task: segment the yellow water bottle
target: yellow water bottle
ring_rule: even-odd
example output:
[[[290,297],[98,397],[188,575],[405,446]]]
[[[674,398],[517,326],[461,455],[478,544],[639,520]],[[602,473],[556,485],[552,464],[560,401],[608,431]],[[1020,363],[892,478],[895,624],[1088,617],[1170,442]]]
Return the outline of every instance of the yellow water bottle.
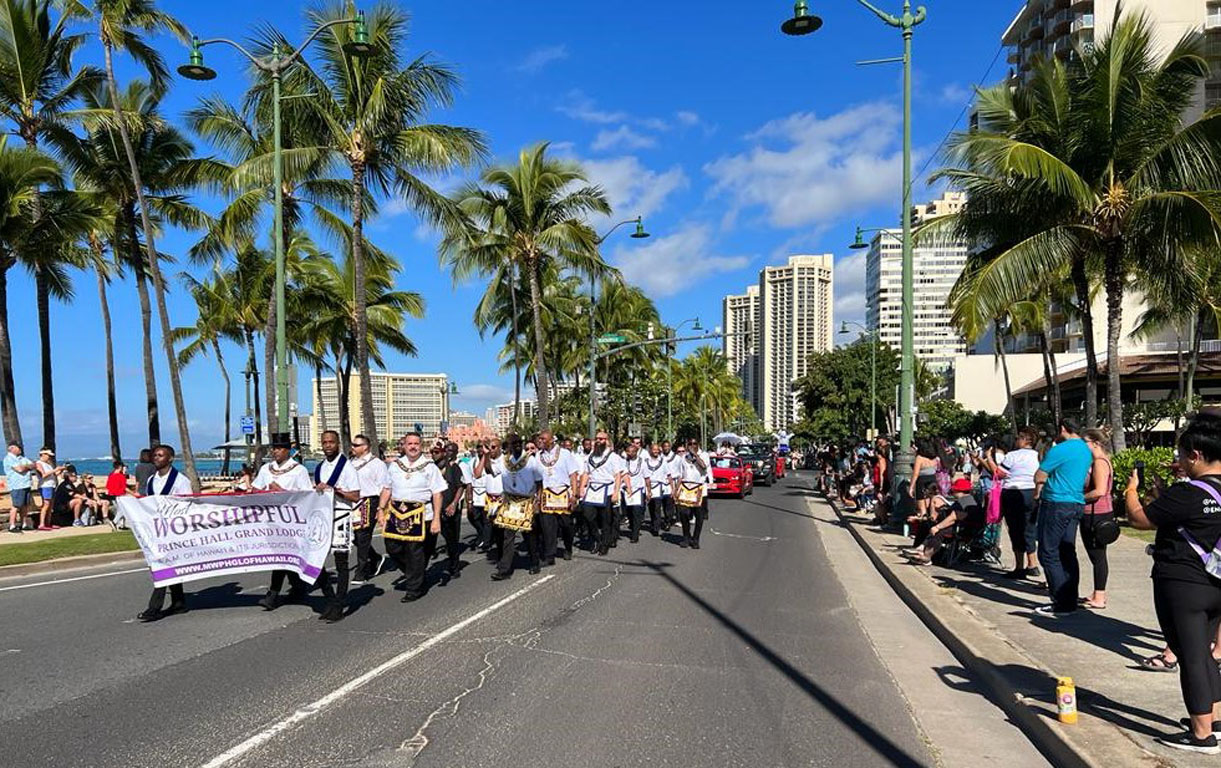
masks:
[[[1066,724],[1075,724],[1078,718],[1075,686],[1071,677],[1061,677],[1057,679],[1056,695],[1059,721]]]

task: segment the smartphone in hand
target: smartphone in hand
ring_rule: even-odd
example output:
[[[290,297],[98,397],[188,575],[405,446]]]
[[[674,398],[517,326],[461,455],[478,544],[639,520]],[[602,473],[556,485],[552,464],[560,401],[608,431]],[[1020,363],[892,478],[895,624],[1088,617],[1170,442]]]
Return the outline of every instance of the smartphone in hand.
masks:
[[[1145,487],[1145,473],[1146,465],[1143,460],[1139,460],[1134,463],[1134,468],[1137,474],[1139,487],[1143,490]]]

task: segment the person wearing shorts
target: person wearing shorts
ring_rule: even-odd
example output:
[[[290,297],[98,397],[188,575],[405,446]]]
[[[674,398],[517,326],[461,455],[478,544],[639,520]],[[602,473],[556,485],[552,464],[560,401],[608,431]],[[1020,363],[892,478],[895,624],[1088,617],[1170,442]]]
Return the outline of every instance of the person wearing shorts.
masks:
[[[21,443],[9,442],[3,464],[12,507],[10,514],[8,529],[10,533],[22,533],[25,518],[29,511],[31,480],[30,473],[35,469],[35,465],[23,455]]]

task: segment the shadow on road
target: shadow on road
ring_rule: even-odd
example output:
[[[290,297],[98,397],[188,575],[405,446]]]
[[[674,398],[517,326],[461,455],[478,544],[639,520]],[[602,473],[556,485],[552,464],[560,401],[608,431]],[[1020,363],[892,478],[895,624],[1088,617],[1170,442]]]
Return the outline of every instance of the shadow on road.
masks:
[[[641,560],[636,563],[648,567],[721,624],[745,643],[810,697],[863,739],[868,745],[891,765],[907,768],[917,768],[923,764],[846,706],[739,624],[713,606],[668,573],[664,564]]]

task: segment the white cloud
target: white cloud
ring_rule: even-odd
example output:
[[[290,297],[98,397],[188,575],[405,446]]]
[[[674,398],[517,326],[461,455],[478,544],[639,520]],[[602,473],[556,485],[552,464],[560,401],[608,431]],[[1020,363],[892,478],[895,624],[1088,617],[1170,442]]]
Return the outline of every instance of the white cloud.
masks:
[[[598,133],[591,147],[596,151],[603,151],[616,148],[621,146],[629,150],[647,148],[657,146],[655,138],[637,133],[628,126],[624,125],[614,130],[603,130]]]
[[[580,121],[601,124],[609,124],[625,122],[631,117],[625,112],[599,110],[593,99],[578,90],[573,90],[568,95],[566,104],[556,107],[559,112],[569,117]]]
[[[850,326],[850,334],[838,335],[839,322],[844,321],[855,322],[865,324],[867,297],[865,287],[866,283],[865,274],[867,251],[859,251],[836,259],[834,266],[834,318],[836,323],[835,338],[838,343],[850,343],[856,339],[859,329]]]
[[[696,112],[683,110],[676,113],[676,118],[680,124],[687,126],[694,126],[700,124],[701,120],[700,116]]]
[[[529,74],[536,74],[550,63],[568,58],[567,46],[561,45],[556,45],[536,49],[527,55],[514,69]]]
[[[770,225],[781,228],[807,227],[835,221],[845,214],[893,199],[901,181],[902,153],[897,145],[902,116],[892,105],[870,102],[824,118],[804,112],[770,122],[745,138],[753,145],[747,152],[718,158],[703,169],[715,181],[711,194],[729,197],[731,206],[725,221],[730,222],[744,209],[762,208]]]
[[[948,104],[961,106],[973,97],[973,93],[972,89],[959,83],[952,82],[943,86],[939,95],[941,101]]]
[[[690,224],[673,233],[650,240],[647,245],[622,246],[615,249],[609,261],[622,272],[625,280],[638,286],[651,296],[657,298],[669,296],[690,288],[712,275],[742,269],[750,263],[750,258],[743,256],[713,256],[715,246],[712,227],[706,224]]]
[[[629,218],[637,215],[647,217],[661,209],[668,197],[677,190],[684,189],[689,185],[689,180],[681,167],[676,165],[662,172],[655,171],[646,167],[634,155],[602,160],[580,160],[591,182],[603,187],[618,218]]]

